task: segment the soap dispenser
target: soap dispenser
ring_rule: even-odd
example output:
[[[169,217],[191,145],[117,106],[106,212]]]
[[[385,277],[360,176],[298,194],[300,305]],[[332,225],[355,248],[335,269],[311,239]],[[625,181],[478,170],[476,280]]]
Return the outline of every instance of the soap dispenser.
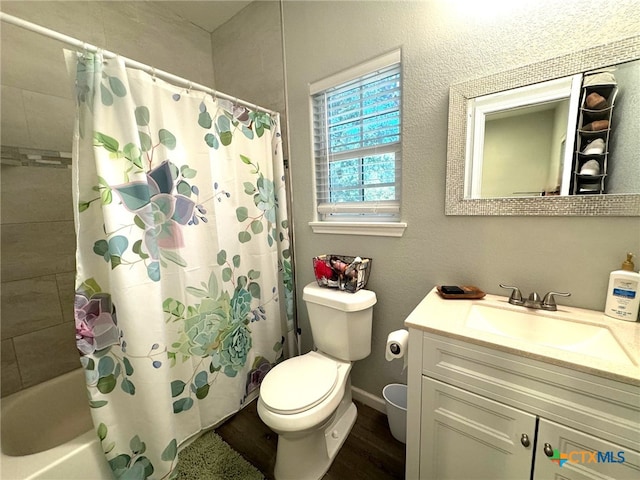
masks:
[[[630,321],[637,321],[640,304],[640,296],[638,291],[640,284],[640,273],[634,271],[634,264],[632,261],[633,253],[628,253],[627,258],[622,264],[621,269],[611,272],[607,292],[605,311],[605,315],[615,318]]]

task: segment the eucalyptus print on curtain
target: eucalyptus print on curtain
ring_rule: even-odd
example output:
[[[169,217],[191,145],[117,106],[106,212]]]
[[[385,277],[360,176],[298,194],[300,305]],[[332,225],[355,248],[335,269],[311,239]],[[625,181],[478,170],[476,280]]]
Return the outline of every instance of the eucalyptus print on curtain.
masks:
[[[77,57],[75,84],[78,104],[73,163],[77,256],[75,315],[77,344],[85,372],[95,428],[116,479],[173,478],[180,444],[187,438],[235,413],[272,367],[281,359],[286,328],[293,312],[292,281],[279,116],[249,110],[200,92],[189,92],[125,66],[123,61],[86,53]]]

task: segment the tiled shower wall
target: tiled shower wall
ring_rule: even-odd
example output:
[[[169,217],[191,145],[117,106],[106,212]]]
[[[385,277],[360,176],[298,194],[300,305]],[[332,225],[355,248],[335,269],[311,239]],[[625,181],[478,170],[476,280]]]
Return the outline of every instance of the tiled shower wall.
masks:
[[[71,176],[69,152],[71,148],[74,103],[62,51],[67,45],[3,23],[0,30],[1,92],[1,140],[2,149],[1,182],[1,326],[1,391],[2,397],[81,366],[74,341],[73,305],[75,258],[75,239],[71,193]],[[3,12],[83,40],[202,84],[214,85],[210,34],[163,9],[161,2],[117,2],[87,1],[29,2],[8,0],[0,4]]]
[[[1,185],[2,223],[1,279],[2,396],[6,395],[79,367],[79,359],[74,340],[73,301],[75,260],[75,245],[71,191],[70,155],[58,152],[2,146]]]

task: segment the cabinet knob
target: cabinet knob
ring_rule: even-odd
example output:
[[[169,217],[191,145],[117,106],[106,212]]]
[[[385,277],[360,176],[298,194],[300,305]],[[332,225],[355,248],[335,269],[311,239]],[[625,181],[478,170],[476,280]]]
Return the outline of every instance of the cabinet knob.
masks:
[[[546,456],[551,457],[552,457],[554,453],[553,450],[552,446],[548,443],[545,443],[543,449],[544,452]]]
[[[523,433],[521,437],[521,443],[524,447],[528,447],[530,446],[530,442],[529,438],[527,434]]]

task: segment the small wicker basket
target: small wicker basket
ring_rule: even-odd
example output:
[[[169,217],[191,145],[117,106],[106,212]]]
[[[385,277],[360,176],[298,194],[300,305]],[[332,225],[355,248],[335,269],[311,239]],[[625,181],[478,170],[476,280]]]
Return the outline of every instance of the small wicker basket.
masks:
[[[319,286],[335,288],[353,293],[365,287],[367,283],[370,273],[372,261],[370,258],[330,254],[313,257],[313,267],[316,280]]]

